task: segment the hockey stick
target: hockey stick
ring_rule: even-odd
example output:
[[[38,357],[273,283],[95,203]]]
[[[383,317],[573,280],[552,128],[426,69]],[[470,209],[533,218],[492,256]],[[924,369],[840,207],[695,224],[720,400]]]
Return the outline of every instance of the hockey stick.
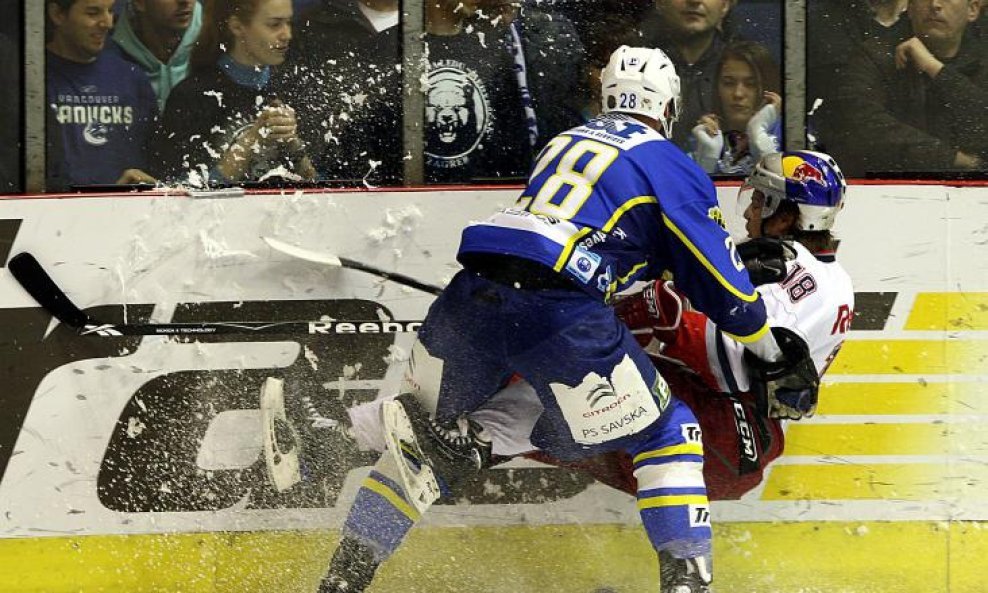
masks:
[[[109,324],[93,318],[84,312],[71,301],[47,273],[32,254],[24,252],[14,256],[8,263],[8,268],[15,279],[42,307],[63,323],[73,328],[81,335],[115,336],[130,335],[205,335],[261,333],[266,334],[287,334],[291,333],[330,334],[400,333],[417,331],[422,321],[382,320],[339,321],[335,320],[269,322],[216,322]]]
[[[387,271],[358,261],[328,253],[322,253],[291,245],[280,240],[269,237],[261,237],[271,248],[286,255],[311,262],[329,266],[346,268],[364,272],[434,295],[438,295],[442,292],[442,288],[399,273]]]

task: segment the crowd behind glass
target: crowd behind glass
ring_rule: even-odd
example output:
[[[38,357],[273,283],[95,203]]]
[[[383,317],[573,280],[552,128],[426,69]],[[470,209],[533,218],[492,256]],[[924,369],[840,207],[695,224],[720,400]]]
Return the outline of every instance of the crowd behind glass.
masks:
[[[404,182],[402,35],[399,0],[51,0],[46,3],[47,192],[116,184],[179,184],[196,187],[252,183],[393,186]],[[600,112],[599,74],[610,53],[622,44],[661,47],[674,60],[683,84],[682,112],[671,139],[712,176],[745,175],[760,155],[783,148],[782,36],[785,17],[781,0],[424,0],[425,59],[423,128],[425,180],[429,184],[519,183],[546,140]],[[831,152],[850,175],[985,171],[988,154],[988,59],[982,39],[981,0],[807,0],[806,74],[808,146]],[[21,120],[22,66],[20,31],[9,26],[0,33],[2,109],[10,120]],[[22,189],[23,154],[19,147],[20,126],[5,124],[0,145],[0,192]]]

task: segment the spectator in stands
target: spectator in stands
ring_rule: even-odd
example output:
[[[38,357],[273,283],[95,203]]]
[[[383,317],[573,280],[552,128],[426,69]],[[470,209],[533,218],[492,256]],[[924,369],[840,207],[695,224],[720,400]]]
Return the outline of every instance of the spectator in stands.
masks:
[[[537,145],[578,122],[586,90],[582,77],[583,49],[570,21],[527,5],[519,9],[505,0],[439,0],[425,4],[429,67],[426,103],[426,175],[428,182],[453,183],[490,179],[517,179],[525,175]],[[323,137],[312,140],[321,144],[319,168],[344,165],[336,176],[359,179],[378,166],[370,182],[391,184],[399,182],[402,162],[401,113],[400,30],[381,17],[374,28],[369,3],[383,13],[384,4],[363,1],[360,5],[331,2],[309,17],[300,45],[308,49],[294,54],[291,74],[299,92],[311,98],[312,114],[319,119],[310,127]]]
[[[21,191],[21,158],[20,135],[23,119],[21,108],[21,98],[23,94],[23,88],[21,84],[21,70],[22,64],[17,46],[7,35],[0,33],[0,111],[5,117],[5,124],[0,127],[0,194]]]
[[[52,126],[48,131],[50,139],[60,138],[63,160],[59,171],[49,171],[50,189],[65,189],[53,181],[59,179],[70,185],[154,183],[155,179],[147,173],[146,148],[152,125],[158,111],[153,90],[143,72],[121,56],[119,49],[106,39],[113,24],[112,0],[52,0],[46,5],[50,27],[46,61],[47,101],[53,112]]]
[[[645,18],[642,25],[646,45],[662,48],[672,59],[681,80],[683,102],[680,122],[691,122],[687,125],[681,124],[673,128],[673,141],[684,150],[689,150],[691,136],[690,125],[703,115],[713,112],[716,82],[715,76],[725,45],[725,39],[721,29],[733,5],[733,0],[655,0],[655,7]]]
[[[308,12],[316,8],[323,0],[293,0],[293,7],[295,22],[298,23],[307,16]]]
[[[968,29],[980,14],[981,0],[909,0],[908,9],[912,37],[895,45],[876,38],[867,42],[849,59],[845,81],[839,91],[838,111],[841,123],[838,132],[841,162],[849,165],[856,175],[863,172],[968,170],[983,169],[988,152],[988,61],[981,40]]]
[[[588,82],[588,99],[583,111],[583,119],[588,120],[600,114],[602,110],[601,81],[601,74],[613,53],[624,44],[633,47],[641,46],[641,33],[634,18],[620,13],[606,13],[602,12],[590,18],[583,28],[581,36],[587,54],[586,74]]]
[[[523,147],[523,176],[527,174],[530,162],[541,148],[558,134],[581,123],[583,112],[589,92],[585,75],[586,56],[584,47],[574,25],[561,14],[541,9],[533,3],[527,5],[516,0],[479,0],[477,13],[465,23],[469,34],[471,27],[476,27],[478,41],[483,45],[483,35],[495,41],[493,47],[507,51],[512,58],[518,95],[512,97],[524,110],[529,137],[527,145]]]
[[[122,49],[126,58],[134,62],[147,74],[158,99],[159,109],[163,109],[168,96],[172,89],[186,77],[191,49],[200,31],[202,18],[202,7],[196,0],[129,0],[127,7],[119,19],[113,33],[113,39]]]
[[[716,110],[701,117],[692,131],[695,142],[691,155],[707,173],[718,175],[747,175],[764,154],[778,152],[781,147],[781,80],[779,68],[768,49],[760,44],[749,41],[735,41],[727,45],[716,73],[717,87],[714,104]]]
[[[828,129],[833,126],[837,90],[844,84],[847,61],[863,42],[876,39],[882,42],[895,45],[911,36],[911,28],[906,13],[909,0],[815,0],[807,4],[807,41],[806,66],[807,106],[812,109],[808,124],[812,142],[818,149],[828,149]]]
[[[317,167],[327,178],[357,183],[363,179],[375,184],[397,185],[401,183],[402,167],[401,115],[402,75],[398,63],[401,52],[401,34],[399,0],[324,0],[302,18],[285,67],[280,70],[278,84],[292,89],[292,94],[308,107],[301,116],[304,139],[312,148]]]
[[[265,181],[273,178],[278,181],[314,180],[315,171],[299,136],[295,110],[285,102],[290,96],[271,84],[272,69],[283,62],[292,39],[292,0],[207,0],[202,31],[192,51],[190,75],[175,88],[168,100],[158,138],[158,147],[169,175],[195,186]]]

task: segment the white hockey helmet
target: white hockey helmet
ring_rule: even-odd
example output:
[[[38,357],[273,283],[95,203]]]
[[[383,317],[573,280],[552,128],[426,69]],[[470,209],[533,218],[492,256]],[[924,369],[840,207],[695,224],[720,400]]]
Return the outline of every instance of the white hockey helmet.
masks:
[[[803,150],[769,154],[764,156],[756,165],[742,187],[742,195],[747,191],[758,191],[765,197],[761,216],[763,220],[770,217],[784,200],[797,204],[799,215],[795,228],[805,231],[823,231],[832,229],[838,212],[843,208],[846,191],[846,181],[840,169],[832,157],[824,153]]]
[[[612,54],[608,64],[601,74],[603,113],[616,112],[642,115],[659,121],[662,125],[666,136],[671,136],[673,124],[678,120],[680,113],[680,79],[670,58],[662,50],[623,45]]]

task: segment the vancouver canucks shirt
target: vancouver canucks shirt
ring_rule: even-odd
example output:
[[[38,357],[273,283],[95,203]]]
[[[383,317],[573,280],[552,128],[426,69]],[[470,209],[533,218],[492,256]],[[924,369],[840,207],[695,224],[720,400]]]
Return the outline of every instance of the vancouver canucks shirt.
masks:
[[[606,300],[636,281],[658,278],[666,271],[672,272],[680,289],[724,331],[745,342],[760,338],[767,329],[766,312],[725,229],[714,186],[705,173],[676,146],[634,118],[620,114],[607,114],[553,138],[540,154],[526,188],[515,205],[464,229],[459,254],[462,262],[470,253],[492,253],[518,256],[538,262],[568,276],[590,294]]]

